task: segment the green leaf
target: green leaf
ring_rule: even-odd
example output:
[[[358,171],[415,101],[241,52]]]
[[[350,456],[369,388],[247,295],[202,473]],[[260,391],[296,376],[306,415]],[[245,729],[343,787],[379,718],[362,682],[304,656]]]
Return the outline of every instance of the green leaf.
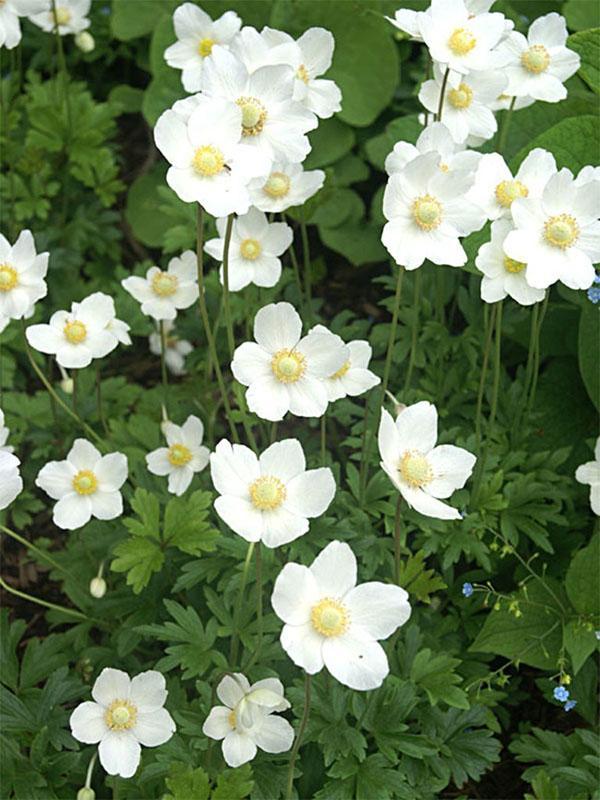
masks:
[[[309,133],[312,150],[308,155],[304,165],[307,170],[325,167],[337,161],[347,154],[353,146],[355,141],[355,135],[353,129],[336,117],[321,121],[317,129]]]
[[[141,111],[143,99],[143,90],[125,84],[121,84],[112,88],[109,94],[109,102],[121,106],[121,113],[136,113]]]
[[[252,776],[252,770],[250,764],[246,764],[236,769],[226,770],[219,775],[217,780],[217,784],[211,795],[211,800],[242,800],[248,796],[252,790],[254,783]]]
[[[600,93],[600,28],[596,28],[592,30],[587,30],[576,33],[569,37],[568,42],[568,46],[579,54],[581,59],[579,74],[595,93]]]
[[[129,0],[113,0],[110,18],[111,31],[116,38],[125,41],[131,40],[148,34],[152,32],[162,11],[174,8],[176,4],[173,0],[135,0],[135,4]]]
[[[579,620],[572,620],[564,627],[563,636],[563,643],[571,659],[573,674],[577,674],[589,656],[597,649],[598,641],[593,630],[591,630]]]
[[[590,153],[595,152],[599,149],[599,128],[597,118],[591,115],[576,117],[564,119],[538,136],[520,151],[515,158],[512,164],[514,168],[518,167],[529,152],[535,148],[540,147],[550,151],[555,156],[558,168],[567,167],[576,174],[585,166],[590,163]]]
[[[117,557],[111,562],[111,570],[115,572],[127,572],[127,584],[131,586],[135,594],[139,594],[148,583],[153,573],[160,571],[164,563],[164,555],[156,541],[137,536],[133,536],[118,544],[114,549],[114,553]]]
[[[587,391],[596,408],[600,412],[600,372],[598,368],[598,343],[600,339],[600,308],[591,303],[585,303],[582,308],[579,325],[578,344],[578,353],[579,369]]]
[[[569,28],[576,31],[597,27],[600,22],[600,9],[594,0],[567,0],[563,7],[562,13],[564,14]]]
[[[600,615],[600,574],[598,568],[600,561],[600,533],[596,533],[588,546],[578,551],[572,559],[566,574],[565,585],[567,594],[574,607],[580,614],[591,615]]]
[[[359,223],[345,223],[335,228],[319,226],[319,232],[320,238],[326,246],[346,257],[349,262],[356,266],[371,263],[375,263],[386,259],[387,252],[381,243],[381,232],[380,228],[363,220]]]
[[[407,559],[403,560],[400,571],[400,585],[408,591],[411,596],[415,596],[419,601],[428,603],[431,602],[430,595],[434,592],[448,587],[440,576],[436,574],[433,569],[426,569],[425,562],[425,551],[421,550],[415,554],[411,554]]]
[[[164,538],[166,543],[179,549],[183,552],[197,556],[204,552],[213,552],[216,548],[216,542],[220,534],[208,521],[209,512],[213,497],[210,492],[196,491],[188,497],[175,498],[169,501],[166,507],[164,529]]]
[[[450,706],[468,710],[470,706],[466,693],[455,685],[462,682],[462,677],[454,672],[454,668],[460,664],[460,660],[445,654],[432,654],[431,650],[427,648],[418,652],[411,666],[410,678],[415,684],[425,690],[432,705],[436,705],[439,701],[443,701]]]
[[[137,239],[143,244],[149,247],[162,247],[165,233],[172,225],[172,220],[160,213],[159,206],[161,201],[157,191],[159,187],[164,186],[166,170],[164,164],[158,164],[149,172],[141,175],[131,184],[127,196],[125,212],[125,217]]]
[[[209,794],[209,778],[205,771],[201,768],[194,769],[183,763],[176,762],[170,766],[169,775],[165,781],[170,793],[165,796],[164,800],[190,800],[191,797],[195,800],[208,800]]]
[[[404,141],[414,144],[422,131],[423,127],[416,114],[397,118],[388,123],[384,132],[368,140],[365,145],[365,151],[370,162],[383,172],[385,160],[397,142]]]

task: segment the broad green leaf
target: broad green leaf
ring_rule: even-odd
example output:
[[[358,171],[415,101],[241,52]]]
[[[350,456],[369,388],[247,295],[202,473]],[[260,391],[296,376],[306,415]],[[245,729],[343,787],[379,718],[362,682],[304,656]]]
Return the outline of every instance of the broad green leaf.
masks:
[[[395,144],[400,141],[406,141],[414,145],[424,126],[418,121],[418,115],[414,114],[397,118],[388,123],[384,132],[368,140],[365,145],[365,151],[370,162],[379,169],[383,170],[386,157],[391,153]]]
[[[600,8],[594,0],[567,0],[563,7],[562,13],[564,14],[568,26],[571,30],[580,31],[590,28],[597,27],[600,23]]]
[[[312,148],[304,164],[306,170],[325,167],[337,161],[348,153],[354,145],[355,137],[353,129],[336,117],[321,121],[317,129],[309,133],[309,138]]]
[[[165,781],[170,793],[165,796],[164,800],[204,800],[208,800],[209,794],[209,778],[205,771],[201,768],[194,769],[183,763],[175,763],[170,765],[169,774]]]
[[[242,800],[248,796],[252,790],[254,783],[252,776],[252,770],[250,764],[246,764],[234,770],[230,769],[226,770],[219,775],[217,779],[217,784],[211,795],[211,800]]]
[[[593,154],[599,151],[599,133],[600,129],[597,118],[591,115],[585,115],[577,118],[568,118],[561,121],[535,138],[515,156],[512,164],[515,169],[532,149],[540,147],[550,151],[555,156],[558,168],[567,167],[576,175],[581,169],[593,160]]]
[[[600,533],[597,533],[586,547],[578,551],[573,557],[566,574],[565,587],[570,600],[574,607],[580,614],[593,615],[600,615],[600,573],[598,567],[600,563]]]
[[[135,594],[139,594],[148,583],[153,573],[160,571],[164,562],[164,555],[157,541],[144,538],[140,536],[132,536],[117,545],[114,549],[115,558],[111,563],[111,570],[115,572],[127,572],[127,584],[131,586]]]
[[[436,574],[433,569],[427,569],[425,563],[425,552],[422,550],[415,554],[411,554],[408,558],[402,561],[401,565],[399,582],[401,586],[407,590],[411,596],[415,596],[419,601],[429,603],[431,602],[430,596],[433,592],[441,590],[447,586],[440,576]]]
[[[568,41],[568,46],[579,54],[581,58],[581,64],[579,73],[584,80],[596,93],[600,93],[600,28],[595,28],[591,30],[582,31],[571,36]]]
[[[586,303],[582,308],[579,325],[578,346],[578,353],[579,369],[589,396],[596,408],[600,411],[600,373],[598,367],[598,344],[600,340],[600,308],[592,303]]]
[[[132,2],[128,0],[113,0],[110,21],[112,33],[118,39],[125,41],[134,39],[148,34],[152,32],[162,11],[175,9],[176,4],[175,0],[136,0]]]
[[[427,648],[418,652],[411,666],[410,678],[418,686],[425,690],[432,705],[436,705],[440,701],[457,708],[468,710],[470,706],[466,693],[455,685],[462,682],[462,677],[454,672],[454,668],[460,664],[460,660],[445,654],[434,654]]]
[[[127,196],[125,212],[125,217],[137,239],[146,246],[153,247],[162,247],[165,233],[172,225],[172,220],[158,211],[161,200],[156,190],[165,184],[166,166],[162,163],[157,165],[149,172],[141,175],[131,184]]]
[[[144,93],[142,89],[136,88],[125,84],[121,84],[114,87],[109,94],[109,102],[120,105],[123,113],[136,113],[141,111]]]
[[[572,620],[565,626],[563,636],[563,643],[571,659],[573,670],[573,674],[577,674],[589,656],[597,649],[598,641],[593,630],[589,630],[586,626],[577,620]]]
[[[378,262],[386,259],[387,252],[381,243],[381,233],[380,228],[370,224],[365,219],[357,223],[345,223],[335,228],[319,226],[319,232],[321,239],[326,246],[345,256],[349,262],[356,266],[360,266],[364,264]]]

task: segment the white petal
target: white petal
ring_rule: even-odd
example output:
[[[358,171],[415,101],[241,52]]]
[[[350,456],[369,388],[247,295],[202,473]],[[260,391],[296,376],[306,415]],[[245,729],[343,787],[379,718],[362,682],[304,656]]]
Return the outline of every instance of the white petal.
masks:
[[[380,423],[378,433],[378,444],[381,457],[390,469],[395,469],[402,455],[403,451],[401,444],[400,437],[396,424],[391,415],[386,409],[382,409]]]
[[[332,471],[328,468],[321,468],[310,470],[294,477],[287,485],[287,494],[285,502],[285,507],[294,513],[306,517],[317,517],[324,513],[332,501],[336,490],[336,486]]]
[[[477,458],[465,449],[450,445],[441,445],[434,448],[428,455],[428,462],[434,474],[433,480],[425,486],[426,491],[435,497],[444,499],[450,497],[454,491],[463,487],[471,474]]]
[[[294,384],[283,384],[270,375],[270,376],[256,380],[250,385],[245,395],[249,410],[256,414],[263,419],[271,421],[278,421],[282,419],[289,409],[291,411],[289,386]],[[321,411],[314,416],[319,416],[324,412],[327,403],[325,391],[325,403],[319,403],[320,397],[317,398],[317,409]],[[312,401],[309,407],[310,412],[315,410],[315,401]],[[303,412],[304,406],[295,404],[294,409],[298,408]],[[296,415],[306,416],[308,414],[300,414],[295,410]],[[297,391],[294,396],[297,397]]]
[[[115,452],[103,456],[95,466],[94,471],[99,483],[100,488],[104,491],[115,491],[119,490],[128,477],[128,465],[127,458],[124,454]]]
[[[86,744],[93,744],[98,743],[107,732],[107,727],[104,719],[105,707],[90,701],[86,701],[77,706],[70,716],[69,722],[72,734],[77,740]]]
[[[97,448],[85,439],[76,439],[72,447],[67,456],[67,460],[78,470],[89,469],[93,469],[102,457]]]
[[[135,725],[131,731],[141,744],[148,747],[152,747],[160,745],[168,741],[172,736],[176,728],[175,724],[171,716],[167,710],[163,708],[158,708],[150,712],[138,712]]]
[[[212,708],[202,727],[202,732],[211,739],[220,740],[224,739],[232,730],[231,725],[229,721],[230,709],[222,706]]]
[[[114,732],[110,731],[100,743],[98,751],[101,765],[109,775],[118,775],[124,778],[132,777],[135,773],[140,762],[141,752],[140,744],[132,734],[127,732]]]
[[[217,696],[222,703],[231,709],[234,709],[242,699],[250,690],[250,684],[244,675],[240,673],[234,673],[231,675],[226,675],[219,683],[217,687]]]
[[[115,519],[122,515],[123,511],[123,502],[122,495],[117,491],[104,491],[100,490],[89,496],[91,504],[92,515],[98,519],[103,520],[110,520]]]
[[[174,468],[168,458],[169,449],[165,447],[162,447],[146,455],[146,463],[149,471],[153,474],[160,476],[168,475]]]
[[[310,674],[314,674],[320,671],[324,664],[322,653],[323,637],[315,631],[311,623],[307,623],[303,625],[295,625],[285,624],[282,630],[280,640],[282,647],[293,662]]]
[[[336,540],[326,546],[312,563],[310,570],[316,580],[320,593],[324,596],[329,596],[335,598],[343,597],[346,593],[356,585],[357,573],[357,564],[356,559],[349,545]]]
[[[295,626],[307,623],[310,618],[310,611],[313,605],[317,603],[320,598],[320,592],[315,579],[310,569],[304,566],[292,562],[285,565],[279,574],[275,582],[271,600],[272,607],[279,618],[285,622]]]
[[[163,675],[159,672],[155,670],[148,670],[135,676],[131,681],[129,697],[141,712],[151,712],[162,707],[167,697],[166,683]]]
[[[269,753],[281,753],[290,750],[294,739],[294,730],[288,721],[281,717],[273,715],[267,715],[258,729],[252,734],[256,745],[262,750]]]
[[[300,339],[302,328],[302,320],[292,305],[286,302],[267,305],[260,309],[256,315],[254,323],[254,338],[260,345],[273,354],[282,349],[290,349],[296,346]]]
[[[308,520],[304,516],[298,515],[288,510],[284,506],[276,510],[263,512],[262,517],[263,528],[262,535],[262,540],[266,547],[271,548],[275,548],[293,541],[308,532],[309,526]]]
[[[86,524],[90,519],[92,515],[92,505],[89,497],[79,495],[74,492],[61,498],[54,507],[53,512],[53,521],[60,528],[68,530],[74,530],[79,528]]]
[[[274,475],[285,483],[304,472],[306,468],[305,456],[300,442],[296,439],[286,439],[270,445],[259,457],[260,470],[262,475]]]
[[[271,362],[272,358],[272,354],[261,346],[253,342],[245,342],[236,348],[231,365],[232,372],[236,380],[247,387],[254,381],[272,376]]]
[[[116,699],[128,699],[130,695],[130,690],[131,682],[127,673],[121,670],[110,668],[104,668],[96,680],[92,689],[92,696],[95,701],[103,706],[107,706]]]
[[[223,756],[229,767],[236,768],[250,761],[256,756],[257,750],[256,745],[248,735],[239,733],[236,731],[231,731],[225,738],[222,745]]]
[[[413,489],[404,484],[399,487],[402,494],[410,506],[425,516],[441,519],[460,519],[461,516],[458,510],[444,503],[428,494],[421,489]]]
[[[52,498],[57,500],[64,496],[73,492],[73,479],[78,471],[67,461],[55,462],[48,462],[40,471],[36,479],[35,484],[42,489]]]
[[[257,511],[249,500],[244,498],[230,495],[223,495],[216,499],[214,505],[215,510],[221,518],[233,531],[241,536],[247,541],[260,541],[263,531],[263,521],[261,512]]]
[[[401,412],[395,421],[399,436],[401,450],[416,450],[422,453],[427,453],[434,447],[437,440],[437,411],[434,405],[426,401],[422,401],[408,407]]]
[[[379,643],[375,641],[364,641],[354,636],[352,629],[344,636],[327,638],[323,645],[323,657],[325,665],[334,678],[344,685],[356,690],[363,691],[378,688],[389,672],[389,665],[385,652]]]
[[[251,449],[243,445],[232,444],[225,440],[220,440],[210,458],[211,479],[216,490],[223,495],[235,495],[247,498],[248,486],[260,476],[258,459]]]
[[[399,627],[405,624],[411,613],[407,592],[399,586],[377,582],[368,582],[357,586],[344,597],[344,604],[349,611],[352,627],[359,626],[366,634],[365,638],[384,639],[388,637]]]

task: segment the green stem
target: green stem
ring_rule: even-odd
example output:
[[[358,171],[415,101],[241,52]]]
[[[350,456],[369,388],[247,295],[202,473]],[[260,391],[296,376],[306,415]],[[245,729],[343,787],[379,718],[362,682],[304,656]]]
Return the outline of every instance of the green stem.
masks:
[[[326,463],[326,410],[322,416],[320,420],[320,451],[321,463],[324,467]]]
[[[95,751],[89,763],[86,775],[85,788],[91,788],[91,780],[94,767],[98,755],[98,751]]]
[[[72,392],[71,399],[73,411],[78,416],[78,392],[79,374],[78,369],[73,369],[71,374],[72,376]]]
[[[291,800],[293,793],[293,788],[295,764],[298,753],[308,721],[310,711],[311,693],[311,677],[307,672],[305,675],[305,692],[303,712],[299,728],[291,751],[289,764],[286,795],[286,800]]]
[[[256,599],[257,625],[257,643],[253,654],[247,664],[243,667],[242,671],[245,675],[250,668],[256,662],[259,657],[262,646],[263,638],[263,604],[262,569],[261,543],[259,541],[256,550],[255,566],[256,572],[256,590],[257,594]]]
[[[72,616],[80,620],[87,621],[91,621],[89,617],[82,613],[56,604],[45,601],[15,589],[6,583],[4,579],[0,577],[0,586],[6,591],[20,598],[41,606]]]
[[[405,393],[410,387],[416,354],[417,338],[419,323],[420,300],[421,288],[421,271],[417,270],[414,287],[412,317],[411,324],[412,328],[411,335],[411,345],[408,368],[404,388]]]
[[[293,241],[289,248],[290,258],[294,272],[299,296],[301,311],[302,309],[302,317],[306,316],[305,307],[305,301],[299,264],[295,251]]]
[[[503,154],[506,143],[516,100],[516,97],[513,97],[509,107],[504,118],[498,144],[497,151],[499,154]]]
[[[533,368],[531,387],[527,408],[528,415],[530,414],[534,406],[540,367],[540,342],[541,332],[548,305],[550,291],[547,291],[540,310],[539,319],[536,334]]]
[[[308,315],[311,321],[313,317],[312,296],[312,286],[311,261],[309,245],[309,241],[306,223],[302,217],[300,224],[303,254],[303,261],[305,285],[305,293]]]
[[[451,69],[447,68],[443,77],[442,83],[441,85],[440,94],[437,113],[435,119],[437,121],[442,121],[443,108],[445,97],[446,88],[450,70]]]
[[[361,508],[364,502],[364,498],[366,487],[366,460],[364,456],[366,448],[368,429],[369,410],[368,395],[365,401],[365,407],[363,421],[363,429],[361,441],[361,457],[359,475],[359,501]]]
[[[101,379],[101,371],[99,362],[96,367],[96,393],[97,409],[99,418],[104,431],[107,436],[110,434],[104,413],[103,406]]]
[[[402,496],[398,493],[395,516],[394,527],[394,580],[397,585],[400,585],[401,552],[403,548],[401,522],[401,510]]]
[[[250,566],[255,545],[255,542],[250,542],[248,548],[242,571],[239,590],[236,600],[234,612],[234,628],[230,645],[230,655],[229,660],[231,668],[234,669],[237,662],[239,646],[239,620],[242,604],[244,592],[246,585]]]
[[[485,327],[486,331],[482,366],[478,391],[475,426],[476,432],[477,452],[479,456],[481,448],[481,430],[483,399],[488,366],[496,314],[496,306],[494,305],[489,314],[489,307],[486,303],[484,310],[486,323]]]
[[[512,430],[513,434],[518,430],[527,405],[532,376],[536,343],[536,337],[538,333],[538,326],[540,307],[540,303],[535,303],[531,309],[530,330],[527,361],[524,377],[524,383],[521,401],[514,420]]]
[[[165,320],[160,320],[159,324],[161,347],[161,376],[163,392],[163,402],[168,416],[169,394],[168,377],[166,361],[167,340]]]
[[[235,342],[231,312],[229,285],[229,259],[230,247],[234,217],[233,213],[228,216],[224,240],[223,265],[223,288],[224,310],[227,337],[230,356],[232,358],[235,348]]]
[[[62,566],[49,555],[40,549],[38,547],[4,525],[0,525],[0,531],[9,536],[42,559],[50,563],[53,567],[77,582],[77,578],[72,573]]]

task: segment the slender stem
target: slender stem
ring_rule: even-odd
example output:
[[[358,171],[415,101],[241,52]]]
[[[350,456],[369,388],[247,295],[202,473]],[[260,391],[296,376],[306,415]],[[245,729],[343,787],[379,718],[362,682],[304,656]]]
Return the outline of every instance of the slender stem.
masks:
[[[253,653],[250,659],[242,669],[244,675],[256,661],[259,657],[262,646],[263,636],[263,604],[262,569],[261,543],[259,541],[256,550],[255,564],[256,574],[256,591],[257,635],[257,642]]]
[[[99,362],[96,367],[96,393],[97,409],[99,418],[104,431],[109,436],[109,430],[104,413],[103,404],[101,378],[101,370]]]
[[[92,756],[87,771],[86,775],[85,788],[91,788],[91,780],[94,766],[96,762],[98,751],[96,750]]]
[[[540,309],[540,303],[535,303],[531,309],[530,328],[530,332],[528,348],[528,354],[524,378],[524,385],[520,404],[515,415],[512,429],[513,433],[517,431],[521,423],[523,415],[526,409],[527,405],[532,376],[536,345],[536,337],[538,334],[538,325]]]
[[[544,319],[546,314],[550,292],[547,291],[541,307],[536,334],[533,369],[531,387],[527,408],[528,413],[531,413],[534,406],[540,367],[540,337]]]
[[[509,107],[504,118],[498,144],[497,151],[500,155],[503,153],[505,147],[516,100],[516,97],[513,97]]]
[[[0,577],[0,586],[9,593],[28,601],[42,606],[74,617],[81,620],[87,621],[91,621],[89,617],[82,613],[56,604],[45,601],[15,589],[6,583],[4,579]]]
[[[401,524],[401,509],[402,497],[399,492],[397,500],[394,525],[394,580],[396,584],[400,585],[401,552],[403,548]]]
[[[446,88],[450,70],[448,66],[445,72],[442,82],[441,86],[437,113],[435,119],[437,121],[442,121],[443,108],[445,97]]]
[[[78,579],[68,570],[62,566],[49,555],[31,542],[3,525],[0,525],[0,531],[9,536],[42,559],[50,563],[53,567],[74,580]]]
[[[234,612],[234,628],[230,645],[230,655],[229,659],[232,670],[237,662],[239,643],[239,620],[244,592],[246,586],[249,569],[255,545],[255,542],[250,542],[248,548],[242,571],[239,591],[236,600]]]
[[[302,316],[305,316],[305,301],[299,264],[295,251],[293,241],[289,248],[290,258],[294,272],[297,285],[302,312]]]
[[[223,265],[223,289],[224,311],[228,344],[230,356],[232,356],[235,349],[235,342],[231,312],[229,286],[229,255],[234,217],[233,213],[228,216],[224,240]]]
[[[502,321],[503,301],[500,301],[497,305],[496,321],[495,344],[494,372],[491,409],[489,423],[489,428],[488,439],[494,428],[496,418],[498,401],[501,366],[501,348],[502,326]]]
[[[238,433],[232,418],[231,408],[217,354],[215,343],[210,325],[206,303],[204,283],[203,264],[203,240],[204,230],[202,205],[198,204],[196,236],[197,269],[199,293],[199,309],[210,354],[214,364],[217,381],[224,405],[231,434],[234,441],[239,444]]]
[[[311,320],[313,315],[312,302],[312,269],[309,245],[309,241],[307,227],[303,217],[300,222],[303,254],[303,261],[305,285],[305,293],[308,315]]]
[[[399,313],[402,284],[404,273],[404,268],[399,265],[396,287],[392,317],[389,333],[388,341],[381,392],[381,404],[383,404],[383,400],[388,387],[391,368],[396,337]]]
[[[359,502],[362,508],[364,501],[364,497],[366,486],[366,467],[367,461],[365,457],[368,430],[369,408],[368,395],[365,401],[365,407],[363,421],[363,429],[361,443],[361,457],[359,473]]]
[[[415,277],[411,326],[412,326],[411,337],[411,345],[408,368],[404,388],[404,393],[409,389],[413,372],[416,354],[417,338],[419,323],[420,300],[421,288],[421,271],[418,269]]]
[[[326,410],[322,416],[320,420],[320,451],[321,463],[324,467],[326,463]]]
[[[481,428],[483,399],[488,366],[495,320],[496,314],[496,306],[494,305],[489,314],[487,304],[484,309],[486,318],[486,329],[485,344],[477,399],[476,420],[475,425],[476,431],[477,453],[480,454],[481,444]]]
[[[305,675],[305,694],[303,712],[300,724],[292,749],[290,756],[286,794],[286,800],[291,800],[293,792],[294,773],[296,760],[308,720],[310,711],[311,693],[311,677],[307,672]]]
[[[166,361],[167,340],[165,320],[160,320],[159,324],[161,347],[161,376],[163,392],[163,400],[164,408],[168,411],[169,388],[168,383],[168,375]]]
[[[72,392],[71,399],[73,411],[78,416],[78,393],[79,373],[78,369],[73,369],[71,375],[72,373]]]

